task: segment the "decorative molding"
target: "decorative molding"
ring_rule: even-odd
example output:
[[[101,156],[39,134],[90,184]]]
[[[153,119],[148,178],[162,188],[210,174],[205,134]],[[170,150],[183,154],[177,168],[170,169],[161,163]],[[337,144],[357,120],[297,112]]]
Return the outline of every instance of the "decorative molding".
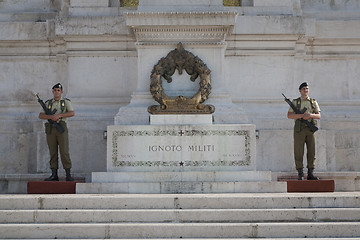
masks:
[[[188,42],[194,43],[223,43],[228,35],[231,34],[235,24],[238,12],[222,11],[216,11],[214,12],[129,12],[125,13],[126,25],[131,28],[137,40],[137,44],[154,44],[158,43],[167,44],[175,42],[180,42],[188,44]]]
[[[185,45],[198,45],[197,48],[204,47],[206,45],[210,46],[213,48],[219,47],[222,48],[228,44],[225,41],[217,42],[196,41],[185,41],[183,42],[187,44]],[[135,46],[142,46],[142,47],[158,45],[158,46],[165,45],[174,45],[174,43],[178,43],[174,40],[175,41],[166,40],[168,41],[158,42],[137,42],[136,41]]]

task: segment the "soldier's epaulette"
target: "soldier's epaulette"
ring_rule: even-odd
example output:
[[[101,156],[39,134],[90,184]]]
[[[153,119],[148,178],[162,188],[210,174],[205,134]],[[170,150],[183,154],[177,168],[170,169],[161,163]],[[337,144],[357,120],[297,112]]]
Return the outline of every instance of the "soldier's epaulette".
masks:
[[[72,101],[70,99],[66,98],[63,99],[65,100]]]
[[[49,99],[44,102],[47,103],[51,101],[53,99]]]

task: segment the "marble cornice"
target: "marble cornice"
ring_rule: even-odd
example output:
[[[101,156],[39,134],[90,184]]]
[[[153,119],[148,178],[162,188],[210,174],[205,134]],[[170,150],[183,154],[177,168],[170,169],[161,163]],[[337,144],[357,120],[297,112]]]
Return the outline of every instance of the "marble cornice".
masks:
[[[129,12],[125,13],[126,25],[131,28],[137,40],[137,45],[163,42],[163,44],[175,42],[192,43],[220,43],[224,42],[227,35],[231,33],[236,22],[238,12],[224,11],[216,11],[212,12],[207,12]]]
[[[205,11],[203,12],[128,12],[124,13],[126,20],[126,24],[129,26],[143,26],[166,25],[211,25],[213,26],[226,25],[230,26],[235,24],[238,12],[234,11]]]

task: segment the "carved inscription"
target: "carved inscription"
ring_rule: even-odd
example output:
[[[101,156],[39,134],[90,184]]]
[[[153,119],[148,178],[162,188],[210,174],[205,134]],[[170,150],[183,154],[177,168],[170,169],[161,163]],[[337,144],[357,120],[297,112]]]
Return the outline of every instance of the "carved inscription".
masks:
[[[251,164],[250,139],[250,134],[248,130],[198,130],[194,129],[188,130],[175,128],[170,130],[157,130],[149,131],[145,130],[141,131],[113,131],[111,136],[112,162],[112,167],[169,167],[173,168],[196,167],[217,167],[248,166]],[[229,141],[229,145],[226,141]]]
[[[184,146],[178,145],[152,145],[148,147],[149,152],[179,152],[184,150],[184,149],[191,152],[202,152],[207,151],[207,152],[211,151],[215,151],[215,146],[213,145],[191,145],[183,147]]]

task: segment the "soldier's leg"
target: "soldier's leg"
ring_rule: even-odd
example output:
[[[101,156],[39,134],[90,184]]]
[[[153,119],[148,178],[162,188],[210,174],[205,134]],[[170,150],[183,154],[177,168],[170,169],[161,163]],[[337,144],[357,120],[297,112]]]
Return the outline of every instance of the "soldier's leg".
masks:
[[[295,163],[296,169],[302,169],[303,167],[303,157],[304,153],[305,135],[303,130],[301,131],[294,131],[294,151]]]
[[[308,129],[306,138],[307,156],[307,168],[310,169],[314,169],[315,167],[315,162],[316,158],[315,153],[315,144],[316,140],[315,133],[311,132],[311,130],[309,130]]]
[[[313,173],[315,166],[315,139],[315,133],[314,133],[309,130],[307,136],[306,142],[307,148],[307,164],[308,172],[307,179],[310,180],[318,180],[319,178],[313,175]]]
[[[58,168],[58,143],[55,130],[56,129],[52,129],[51,132],[46,134],[46,137],[49,150],[50,158],[50,169],[55,170],[59,169]]]
[[[62,133],[57,133],[58,135],[59,146],[61,159],[62,163],[64,169],[70,169],[72,166],[69,152],[69,148],[68,131],[66,125],[61,125],[64,127],[65,131]]]
[[[49,150],[50,158],[50,168],[52,171],[52,175],[44,180],[47,181],[59,181],[58,174],[57,176],[58,164],[58,144],[56,136],[54,129],[51,129],[52,126],[48,126],[46,137]]]

